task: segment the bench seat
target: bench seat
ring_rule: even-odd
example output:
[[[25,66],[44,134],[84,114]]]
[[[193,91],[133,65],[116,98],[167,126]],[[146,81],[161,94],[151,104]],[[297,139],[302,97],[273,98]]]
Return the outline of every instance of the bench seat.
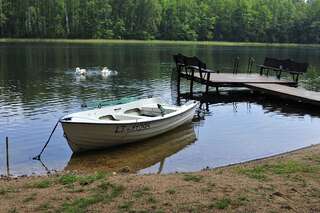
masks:
[[[262,75],[266,70],[268,75],[270,70],[276,72],[276,76],[280,79],[282,72],[286,72],[292,75],[293,78],[297,83],[298,81],[299,76],[307,72],[308,67],[308,63],[302,63],[296,62],[290,59],[281,60],[273,58],[266,57],[263,64],[259,65],[256,66],[261,69],[260,70],[260,75]]]

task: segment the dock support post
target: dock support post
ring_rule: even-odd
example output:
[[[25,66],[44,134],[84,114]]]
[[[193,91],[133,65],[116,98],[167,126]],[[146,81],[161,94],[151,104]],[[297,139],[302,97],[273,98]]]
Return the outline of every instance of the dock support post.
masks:
[[[180,89],[181,75],[181,69],[177,69],[178,74],[177,79],[177,93],[180,94]]]
[[[193,94],[193,88],[194,74],[194,69],[191,70],[191,75],[190,88],[190,93],[192,97]]]
[[[210,74],[211,73],[207,73],[207,77],[206,88],[205,93],[208,94],[209,90]]]
[[[181,104],[181,96],[180,98],[181,94],[180,88],[181,76],[181,68],[180,68],[178,69],[177,70],[178,74],[177,79],[177,105],[180,106]]]
[[[10,171],[9,164],[9,147],[8,143],[9,145],[9,140],[7,136],[6,138],[6,160],[7,172],[7,176],[10,176],[10,172],[8,171]]]

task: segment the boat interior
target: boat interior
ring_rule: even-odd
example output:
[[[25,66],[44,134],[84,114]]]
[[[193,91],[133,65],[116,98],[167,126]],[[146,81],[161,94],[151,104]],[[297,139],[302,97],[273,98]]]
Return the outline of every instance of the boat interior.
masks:
[[[173,109],[165,108],[159,105],[158,107],[144,107],[129,109],[120,114],[121,113],[117,114],[117,113],[112,115],[110,114],[99,117],[100,120],[121,121],[130,120],[137,120],[142,119],[148,117],[157,117],[166,115],[176,111],[177,110]]]

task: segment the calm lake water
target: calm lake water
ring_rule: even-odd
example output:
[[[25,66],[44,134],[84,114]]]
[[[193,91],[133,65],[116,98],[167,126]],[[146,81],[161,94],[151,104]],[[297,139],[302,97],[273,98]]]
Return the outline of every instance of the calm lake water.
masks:
[[[10,174],[17,175],[43,174],[50,170],[60,171],[65,169],[87,171],[94,170],[117,171],[127,168],[132,172],[145,173],[162,172],[162,173],[200,170],[206,167],[216,167],[278,154],[320,142],[320,114],[312,110],[305,110],[302,106],[256,95],[244,90],[212,96],[204,120],[187,125],[159,137],[136,144],[114,148],[98,152],[92,152],[80,155],[73,155],[64,137],[61,125],[56,131],[42,158],[43,162],[33,161],[32,157],[39,153],[56,122],[62,115],[83,110],[81,104],[94,105],[102,101],[107,101],[130,97],[143,98],[150,96],[159,96],[172,103],[176,102],[176,90],[171,77],[172,55],[178,52],[188,55],[197,55],[207,63],[208,67],[219,68],[231,65],[234,57],[239,55],[241,59],[241,69],[244,70],[249,56],[254,56],[259,64],[264,57],[291,58],[296,60],[309,62],[315,70],[320,69],[320,50],[315,48],[236,47],[183,45],[115,44],[81,44],[1,43],[0,48],[0,174],[7,174],[5,147],[5,136],[9,137],[10,142],[9,146]],[[118,76],[106,78],[101,77],[100,70],[104,65],[119,72]],[[75,77],[75,67],[87,68],[88,72],[86,78]],[[182,90],[187,91],[188,84],[182,81]]]

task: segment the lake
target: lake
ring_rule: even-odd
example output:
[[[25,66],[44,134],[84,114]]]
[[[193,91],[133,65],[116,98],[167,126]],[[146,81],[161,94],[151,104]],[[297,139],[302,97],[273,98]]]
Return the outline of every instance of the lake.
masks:
[[[175,103],[177,95],[171,73],[173,65],[172,55],[179,52],[188,55],[197,55],[211,68],[231,67],[234,56],[240,56],[240,70],[246,70],[248,57],[253,56],[258,63],[262,63],[265,56],[280,58],[291,58],[295,60],[309,62],[313,70],[313,76],[318,77],[320,49],[316,48],[256,47],[240,47],[162,44],[86,44],[48,43],[0,43],[0,174],[7,174],[5,143],[5,137],[9,136],[9,170],[12,175],[44,174],[48,171],[76,170],[85,171],[95,170],[116,171],[126,170],[139,173],[163,173],[197,171],[208,167],[212,168],[274,155],[319,143],[320,137],[320,114],[313,110],[306,109],[301,105],[251,93],[245,89],[232,92],[224,92],[219,96],[214,94],[206,101],[208,110],[203,120],[186,125],[164,135],[135,144],[73,156],[64,136],[61,126],[56,130],[50,143],[42,156],[42,162],[32,160],[40,151],[56,122],[62,115],[87,109],[80,105],[94,106],[103,101],[110,101],[128,97],[136,99],[152,96],[159,96],[171,103]],[[105,78],[101,76],[100,69],[105,66],[120,72],[117,76]],[[87,68],[88,75],[84,78],[77,77],[74,72],[76,67]],[[188,82],[182,81],[182,91],[188,91]],[[204,89],[197,85],[198,90]]]

